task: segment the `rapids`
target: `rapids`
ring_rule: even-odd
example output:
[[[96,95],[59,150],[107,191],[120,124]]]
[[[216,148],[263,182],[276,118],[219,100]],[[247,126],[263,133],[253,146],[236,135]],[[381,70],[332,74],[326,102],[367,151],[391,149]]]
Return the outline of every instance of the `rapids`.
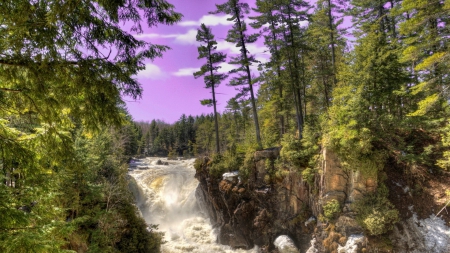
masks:
[[[131,184],[130,188],[136,199],[136,203],[142,215],[148,224],[159,224],[159,230],[165,234],[164,240],[167,242],[162,245],[162,252],[166,253],[199,252],[197,253],[221,252],[225,253],[238,252],[257,252],[257,249],[249,250],[232,250],[230,247],[222,245],[216,243],[216,232],[210,224],[209,219],[201,213],[195,197],[195,191],[199,182],[194,178],[195,172],[193,165],[195,159],[177,161],[171,160],[169,161],[165,158],[146,158],[136,161],[129,171],[129,175],[134,178],[135,184]],[[169,165],[157,165],[158,160],[169,163]]]

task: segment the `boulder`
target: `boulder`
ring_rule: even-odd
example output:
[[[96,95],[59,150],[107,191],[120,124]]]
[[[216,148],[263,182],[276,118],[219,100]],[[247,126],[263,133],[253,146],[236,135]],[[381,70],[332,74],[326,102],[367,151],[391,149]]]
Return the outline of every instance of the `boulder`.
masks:
[[[270,148],[259,151],[256,151],[254,155],[254,158],[256,162],[261,160],[264,159],[275,159],[279,157],[280,153],[281,147],[272,147],[274,148]]]

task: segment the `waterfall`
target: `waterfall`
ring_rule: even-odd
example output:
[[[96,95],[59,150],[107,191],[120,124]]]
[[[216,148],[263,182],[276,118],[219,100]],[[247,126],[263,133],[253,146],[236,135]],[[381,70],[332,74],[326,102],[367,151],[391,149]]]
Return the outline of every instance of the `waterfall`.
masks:
[[[209,219],[202,214],[195,196],[195,191],[199,182],[194,178],[195,170],[193,167],[194,159],[178,161],[169,161],[164,158],[146,158],[137,161],[132,168],[130,167],[129,175],[133,177],[136,181],[130,187],[136,199],[136,203],[142,215],[148,224],[159,224],[159,231],[165,232],[165,242],[162,247],[162,252],[166,253],[203,252],[256,252],[257,249],[248,251],[242,250],[232,250],[230,247],[222,245],[216,243],[216,232],[210,224]],[[168,165],[159,165],[166,163],[167,161]]]

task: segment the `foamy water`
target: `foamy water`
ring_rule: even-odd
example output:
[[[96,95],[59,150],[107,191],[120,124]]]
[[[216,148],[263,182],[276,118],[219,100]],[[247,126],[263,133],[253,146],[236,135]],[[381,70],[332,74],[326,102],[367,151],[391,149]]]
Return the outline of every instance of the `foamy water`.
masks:
[[[195,196],[195,190],[199,182],[194,178],[195,172],[193,165],[194,159],[179,161],[168,161],[164,158],[147,158],[139,160],[139,166],[128,173],[136,180],[137,187],[133,190],[137,200],[137,204],[144,218],[148,224],[159,224],[159,230],[165,233],[164,241],[168,241],[162,246],[162,252],[166,253],[203,252],[221,252],[225,253],[232,252],[257,252],[257,249],[249,250],[232,250],[230,247],[222,245],[216,243],[216,232],[212,227],[208,219],[201,214]],[[169,165],[156,165],[158,160],[165,162],[169,162]]]

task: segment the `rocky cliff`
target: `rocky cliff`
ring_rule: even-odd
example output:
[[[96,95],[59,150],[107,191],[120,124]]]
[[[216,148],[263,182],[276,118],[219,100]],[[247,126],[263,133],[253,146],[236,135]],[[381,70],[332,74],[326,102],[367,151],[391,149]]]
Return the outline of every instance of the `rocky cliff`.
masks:
[[[201,165],[197,170],[196,177],[200,182],[196,192],[197,198],[200,202],[204,212],[210,217],[213,225],[219,229],[218,242],[237,248],[249,249],[257,245],[262,252],[278,252],[273,242],[279,235],[288,235],[301,252],[395,252],[427,252],[428,248],[420,246],[426,244],[426,231],[419,231],[418,226],[426,226],[426,224],[418,225],[412,219],[412,212],[408,215],[401,213],[403,220],[394,229],[390,236],[376,237],[366,236],[366,231],[356,222],[356,214],[351,204],[376,191],[378,183],[378,175],[364,175],[356,170],[347,170],[342,167],[336,154],[328,150],[323,150],[320,161],[319,168],[313,180],[307,183],[302,177],[299,171],[292,169],[286,169],[282,177],[272,180],[268,180],[268,173],[274,168],[268,168],[273,160],[278,157],[280,150],[275,148],[256,152],[254,156],[254,162],[248,179],[245,183],[241,181],[237,173],[229,173],[223,177],[219,178],[210,175],[208,166],[209,158],[203,158]],[[328,219],[324,217],[324,210],[331,203],[335,203],[339,210],[338,215]],[[450,230],[443,224],[444,231],[441,241],[450,243]],[[413,251],[404,245],[413,240],[416,242],[418,251]],[[442,247],[433,252],[444,252],[449,248]],[[385,242],[383,238],[388,238],[389,242]],[[310,243],[313,238],[313,248]],[[391,242],[398,243],[393,246]]]
[[[314,225],[305,226],[305,222],[313,215],[310,208],[310,199],[307,185],[302,179],[298,172],[290,172],[282,181],[275,184],[268,184],[263,181],[266,173],[265,160],[277,155],[279,149],[265,153],[255,154],[256,162],[247,184],[240,182],[238,176],[225,179],[215,179],[208,174],[208,158],[204,158],[201,169],[197,171],[196,177],[200,183],[196,193],[197,198],[202,203],[204,210],[209,216],[213,225],[219,227],[218,242],[237,248],[251,249],[257,244],[264,251],[268,252],[274,249],[273,242],[278,235],[287,235],[293,239],[296,245],[300,245],[300,248],[306,249],[310,243]]]

